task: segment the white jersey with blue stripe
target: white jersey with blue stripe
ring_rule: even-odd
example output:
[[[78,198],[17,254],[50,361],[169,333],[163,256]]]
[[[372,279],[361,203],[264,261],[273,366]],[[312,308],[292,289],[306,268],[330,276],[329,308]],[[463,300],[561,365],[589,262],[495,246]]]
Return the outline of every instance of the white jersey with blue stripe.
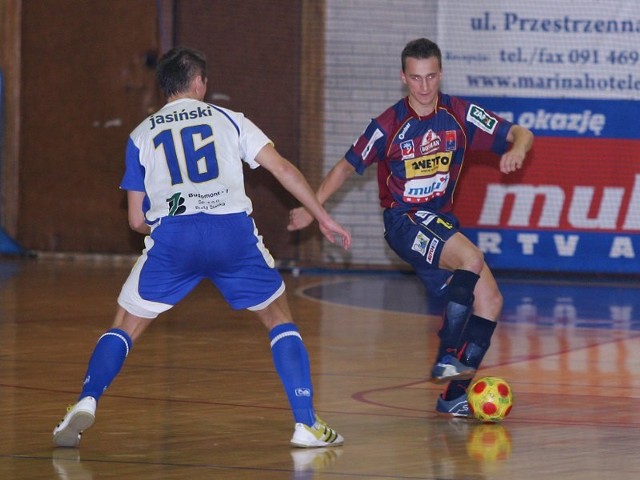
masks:
[[[124,190],[141,191],[147,193],[143,205],[146,221],[152,225],[164,216],[186,215],[199,213],[214,214],[225,214],[243,212],[252,213],[252,204],[245,192],[242,161],[246,162],[252,169],[260,165],[254,160],[259,151],[271,141],[256,125],[240,113],[192,99],[180,99],[167,104],[155,114],[149,116],[130,134],[126,151],[126,170],[120,186]]]

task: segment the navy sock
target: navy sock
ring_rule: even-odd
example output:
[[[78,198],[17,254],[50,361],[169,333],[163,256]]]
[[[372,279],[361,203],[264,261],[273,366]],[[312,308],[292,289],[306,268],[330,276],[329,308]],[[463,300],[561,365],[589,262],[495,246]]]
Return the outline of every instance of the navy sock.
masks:
[[[442,325],[438,333],[440,342],[436,360],[440,359],[447,354],[457,356],[457,349],[459,344],[468,319],[471,312],[474,299],[473,291],[480,276],[470,271],[462,270],[455,270],[447,289],[446,303],[444,309]]]
[[[95,397],[96,402],[112,382],[119,372],[128,354],[132,347],[132,341],[128,334],[122,330],[113,328],[107,331],[99,338],[89,362],[83,385],[79,399],[89,396]]]
[[[310,426],[314,424],[316,420],[315,413],[312,402],[313,394],[308,353],[297,328],[293,323],[286,323],[275,326],[269,333],[274,364],[288,398],[296,424],[303,423]]]
[[[491,338],[496,328],[497,323],[475,315],[471,315],[466,328],[463,333],[461,343],[458,348],[458,358],[465,365],[478,369],[490,345]],[[465,393],[472,380],[454,380],[450,382],[446,390],[443,398],[446,400],[451,400],[456,398]]]

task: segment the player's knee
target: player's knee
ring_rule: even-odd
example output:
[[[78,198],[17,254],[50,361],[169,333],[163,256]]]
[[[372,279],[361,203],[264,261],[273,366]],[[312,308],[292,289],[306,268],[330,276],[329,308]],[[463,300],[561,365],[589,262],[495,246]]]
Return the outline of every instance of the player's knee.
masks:
[[[454,270],[464,270],[479,274],[484,267],[485,261],[483,252],[473,245],[466,248],[461,252],[459,250],[456,255],[458,257],[457,266],[454,262],[453,267]]]
[[[478,274],[468,270],[458,269],[452,275],[448,288],[447,297],[448,301],[463,305],[470,306],[474,300],[474,292],[476,284],[480,278]]]
[[[283,308],[283,304],[280,302],[272,302],[264,308],[259,310],[253,310],[253,311],[264,326],[270,331],[277,326],[286,323],[293,323],[292,319],[287,306],[287,308]]]
[[[465,264],[464,269],[478,274],[484,269],[485,261],[483,252],[476,248],[474,248],[470,253],[465,260]]]
[[[479,274],[483,267],[484,263],[484,255],[476,246],[462,237],[464,241],[447,241],[439,259],[439,267],[450,271],[461,270],[466,270],[474,273]]]

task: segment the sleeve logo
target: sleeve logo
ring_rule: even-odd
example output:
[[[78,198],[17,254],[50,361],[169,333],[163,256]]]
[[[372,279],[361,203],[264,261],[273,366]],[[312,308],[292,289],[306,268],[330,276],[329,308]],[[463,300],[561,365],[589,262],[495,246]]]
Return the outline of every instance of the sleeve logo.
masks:
[[[471,104],[467,114],[466,120],[475,125],[482,130],[486,132],[491,134],[493,133],[498,122],[497,118],[490,115],[487,111],[480,107],[474,104]]]
[[[362,152],[362,158],[365,162],[376,141],[383,137],[383,132],[376,128],[376,129]]]

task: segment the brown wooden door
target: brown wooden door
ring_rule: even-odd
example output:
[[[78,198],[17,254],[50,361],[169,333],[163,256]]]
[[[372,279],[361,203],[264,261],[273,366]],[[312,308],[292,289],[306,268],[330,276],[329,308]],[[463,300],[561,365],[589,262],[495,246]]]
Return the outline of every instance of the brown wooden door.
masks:
[[[26,248],[47,251],[112,252],[119,253],[137,251],[142,247],[141,237],[129,231],[126,214],[126,194],[118,189],[124,166],[124,150],[129,132],[152,110],[160,106],[152,64],[158,51],[156,5],[155,0],[104,0],[88,2],[84,0],[41,0],[22,2],[22,68],[20,192],[19,240]]]

